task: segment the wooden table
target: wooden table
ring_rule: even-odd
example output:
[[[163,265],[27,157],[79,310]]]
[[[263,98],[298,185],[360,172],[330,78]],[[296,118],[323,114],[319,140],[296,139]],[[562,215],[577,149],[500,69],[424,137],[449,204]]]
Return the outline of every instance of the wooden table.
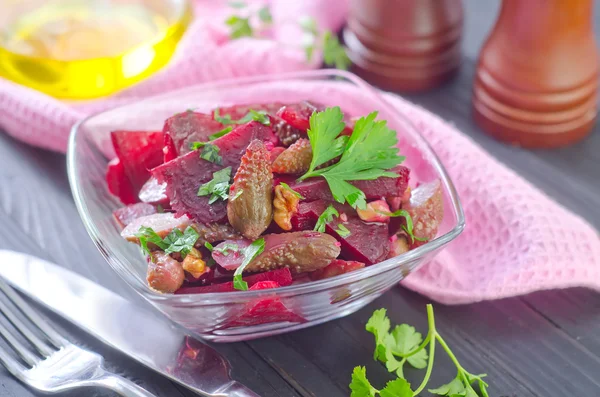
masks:
[[[600,294],[582,289],[561,291],[541,292],[522,297],[455,307],[436,306],[437,324],[466,369],[489,373],[490,396],[525,397],[600,396]],[[380,387],[390,378],[384,367],[372,360],[373,344],[372,336],[364,331],[364,324],[374,309],[386,307],[393,322],[407,322],[423,330],[426,326],[425,306],[427,299],[397,286],[359,312],[342,319],[294,333],[242,343],[216,345],[232,363],[234,377],[264,396],[311,396],[328,397],[349,396],[350,373],[355,365],[366,365],[371,380]],[[0,133],[0,248],[8,248],[33,254],[70,268],[126,296],[137,299],[111,270],[91,243],[77,214],[67,182],[64,156],[31,148]],[[586,141],[565,149],[550,151],[528,151],[503,145],[482,134],[470,119],[471,88],[477,52],[495,17],[498,4],[487,1],[469,0],[465,3],[466,17],[464,61],[459,76],[452,82],[434,92],[408,96],[411,100],[427,108],[453,123],[494,155],[567,207],[583,216],[600,230],[600,131],[596,131]],[[124,374],[160,396],[175,397],[196,395],[146,369],[125,356],[104,346],[67,323],[57,319],[58,324],[69,332],[74,340],[99,352],[105,357],[109,368]],[[0,372],[0,396],[35,396],[2,368]],[[455,377],[454,366],[441,354],[435,366],[432,384],[441,384]],[[109,396],[106,392],[78,391],[64,396]],[[600,13],[596,12],[596,22],[600,21]]]

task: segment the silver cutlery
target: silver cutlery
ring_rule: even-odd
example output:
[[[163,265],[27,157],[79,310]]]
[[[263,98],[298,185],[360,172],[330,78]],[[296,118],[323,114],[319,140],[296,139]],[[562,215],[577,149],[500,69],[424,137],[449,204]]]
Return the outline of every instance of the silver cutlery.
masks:
[[[103,356],[74,345],[59,334],[42,318],[9,286],[0,279],[0,289],[4,295],[0,302],[0,311],[12,325],[29,343],[22,343],[5,324],[0,324],[0,333],[7,343],[22,360],[23,364],[4,348],[0,346],[0,361],[11,374],[30,387],[45,393],[56,393],[83,387],[100,387],[110,389],[126,397],[157,397],[129,380],[103,369]]]
[[[147,309],[142,305],[136,304],[93,282],[66,269],[35,257],[7,250],[0,250],[0,276],[14,287],[103,342],[129,356],[140,363],[204,396],[213,397],[260,397],[244,385],[231,379],[229,362],[213,348],[193,337],[158,313]],[[131,329],[142,330],[132,336]]]

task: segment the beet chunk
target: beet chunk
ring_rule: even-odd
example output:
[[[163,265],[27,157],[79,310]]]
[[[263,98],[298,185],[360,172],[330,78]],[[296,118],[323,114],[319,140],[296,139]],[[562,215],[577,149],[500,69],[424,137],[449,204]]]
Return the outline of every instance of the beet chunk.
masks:
[[[409,168],[402,166],[398,166],[392,171],[399,175],[396,177],[381,177],[374,180],[367,180],[351,181],[350,183],[364,192],[367,200],[380,199],[387,196],[395,196],[402,195],[408,185],[409,177]],[[325,179],[320,177],[307,179],[303,181],[298,182],[290,178],[279,177],[276,182],[282,181],[288,183],[292,189],[296,191],[303,196],[305,201],[323,200],[334,201],[331,191]]]
[[[150,176],[149,170],[159,165],[163,162],[163,132],[135,131],[112,131],[111,136],[112,142],[116,153],[124,169],[124,173],[131,185],[132,191],[136,195]]]
[[[243,277],[243,280],[248,283],[249,288],[260,282],[271,281],[275,282],[280,286],[289,286],[293,282],[290,268],[282,268],[280,269]],[[232,280],[224,283],[214,284],[208,286],[192,287],[184,287],[178,290],[175,294],[186,294],[220,292],[231,292],[235,291]]]
[[[313,227],[321,213],[331,204],[336,208],[341,217],[335,217],[331,222],[326,225],[326,232],[336,238],[341,244],[341,256],[347,260],[362,262],[368,265],[374,264],[386,259],[389,252],[388,235],[388,228],[386,223],[380,223],[372,222],[368,223],[361,220],[354,209],[346,205],[319,200],[311,203],[300,202],[298,213],[292,220],[293,225],[305,226],[311,223]],[[339,224],[343,224],[351,233],[345,237],[340,236],[336,231]],[[342,221],[342,217],[346,219],[346,221]]]
[[[227,107],[218,108],[220,117],[225,117],[223,116],[229,115],[232,120],[238,120],[242,118],[247,115],[250,109],[257,111],[263,111],[270,115],[275,115],[280,108],[284,106],[284,104],[279,102],[272,102],[274,103],[262,104],[244,104]],[[216,111],[212,111],[212,116],[214,117]]]
[[[121,228],[123,228],[138,218],[150,215],[157,213],[157,210],[155,206],[147,203],[136,203],[118,209],[113,212],[113,216]]]
[[[148,203],[158,205],[160,205],[164,208],[168,208],[169,204],[168,196],[167,198],[166,193],[166,184],[160,183],[152,176],[142,187],[138,195],[140,201],[144,203]]]
[[[165,137],[165,161],[168,161],[175,157],[183,155],[191,151],[190,143],[197,141],[205,142],[209,140],[209,136],[223,129],[223,125],[213,119],[212,115],[190,111],[187,111],[177,114],[167,119],[164,125],[163,130]]]
[[[198,197],[197,193],[200,186],[213,178],[213,173],[227,167],[233,168],[231,174],[234,175],[240,164],[241,158],[249,143],[255,139],[270,142],[275,142],[276,138],[269,127],[254,121],[237,127],[226,135],[211,142],[220,149],[218,154],[223,158],[220,165],[200,158],[198,151],[193,151],[160,166],[152,170],[152,175],[161,183],[167,183],[166,194],[170,199],[172,208],[178,216],[187,215],[200,223],[211,223],[223,221],[227,216],[226,210],[228,202],[220,200],[208,205],[209,196]]]
[[[127,205],[135,203],[138,201],[136,195],[133,191],[133,189],[129,180],[125,174],[125,170],[121,162],[117,157],[109,162],[106,175],[106,180],[109,192],[119,198],[122,203]]]
[[[315,111],[319,111],[324,109],[324,106],[306,101],[298,103],[284,106],[277,112],[277,116],[286,121],[289,125],[302,131],[305,131],[309,129],[309,120],[311,116]]]

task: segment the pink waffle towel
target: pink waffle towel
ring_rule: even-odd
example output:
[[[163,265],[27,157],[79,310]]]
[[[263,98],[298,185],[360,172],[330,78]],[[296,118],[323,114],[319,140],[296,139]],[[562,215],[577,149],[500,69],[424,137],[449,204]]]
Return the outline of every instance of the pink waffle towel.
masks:
[[[404,286],[442,303],[455,304],[519,295],[538,290],[582,286],[600,290],[600,238],[595,230],[581,218],[569,212],[495,159],[453,127],[429,112],[395,96],[388,94],[387,99],[402,113],[411,119],[416,127],[429,141],[446,167],[456,186],[464,208],[467,226],[463,234],[433,260],[402,282]],[[302,1],[274,0],[270,2],[274,23],[267,39],[245,38],[229,42],[222,20],[232,12],[220,2],[196,0],[197,18],[184,37],[173,59],[167,67],[149,79],[112,97],[77,103],[62,102],[35,91],[0,79],[0,127],[20,140],[45,148],[65,152],[70,127],[86,115],[163,92],[199,83],[234,77],[313,69],[319,62],[307,65],[301,45],[302,34],[295,21],[302,15],[312,16],[322,28],[337,30],[346,18],[347,0],[306,0]]]

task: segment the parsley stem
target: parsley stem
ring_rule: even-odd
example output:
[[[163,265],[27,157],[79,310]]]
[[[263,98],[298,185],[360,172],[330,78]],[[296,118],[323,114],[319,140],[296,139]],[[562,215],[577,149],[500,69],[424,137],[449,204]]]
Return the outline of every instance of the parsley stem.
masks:
[[[416,348],[407,354],[402,356],[403,358],[407,358],[417,353],[426,347],[430,340],[431,335],[428,333],[426,337],[420,345]]]
[[[413,392],[413,396],[417,396],[420,392],[424,390],[430,378],[432,372],[434,360],[436,340],[438,335],[435,326],[435,322],[433,308],[432,304],[427,304],[427,310],[428,324],[429,328],[428,335],[426,339],[430,339],[429,350],[429,359],[425,375],[419,387]]]
[[[456,367],[458,372],[458,376],[460,376],[463,381],[465,385],[471,385],[465,373],[464,369],[458,361],[456,357],[450,349],[446,342],[439,333],[436,333],[436,338],[449,357]]]
[[[407,360],[406,358],[403,358],[400,362],[399,366],[396,373],[399,378],[405,378],[403,373],[403,369],[404,365]]]

